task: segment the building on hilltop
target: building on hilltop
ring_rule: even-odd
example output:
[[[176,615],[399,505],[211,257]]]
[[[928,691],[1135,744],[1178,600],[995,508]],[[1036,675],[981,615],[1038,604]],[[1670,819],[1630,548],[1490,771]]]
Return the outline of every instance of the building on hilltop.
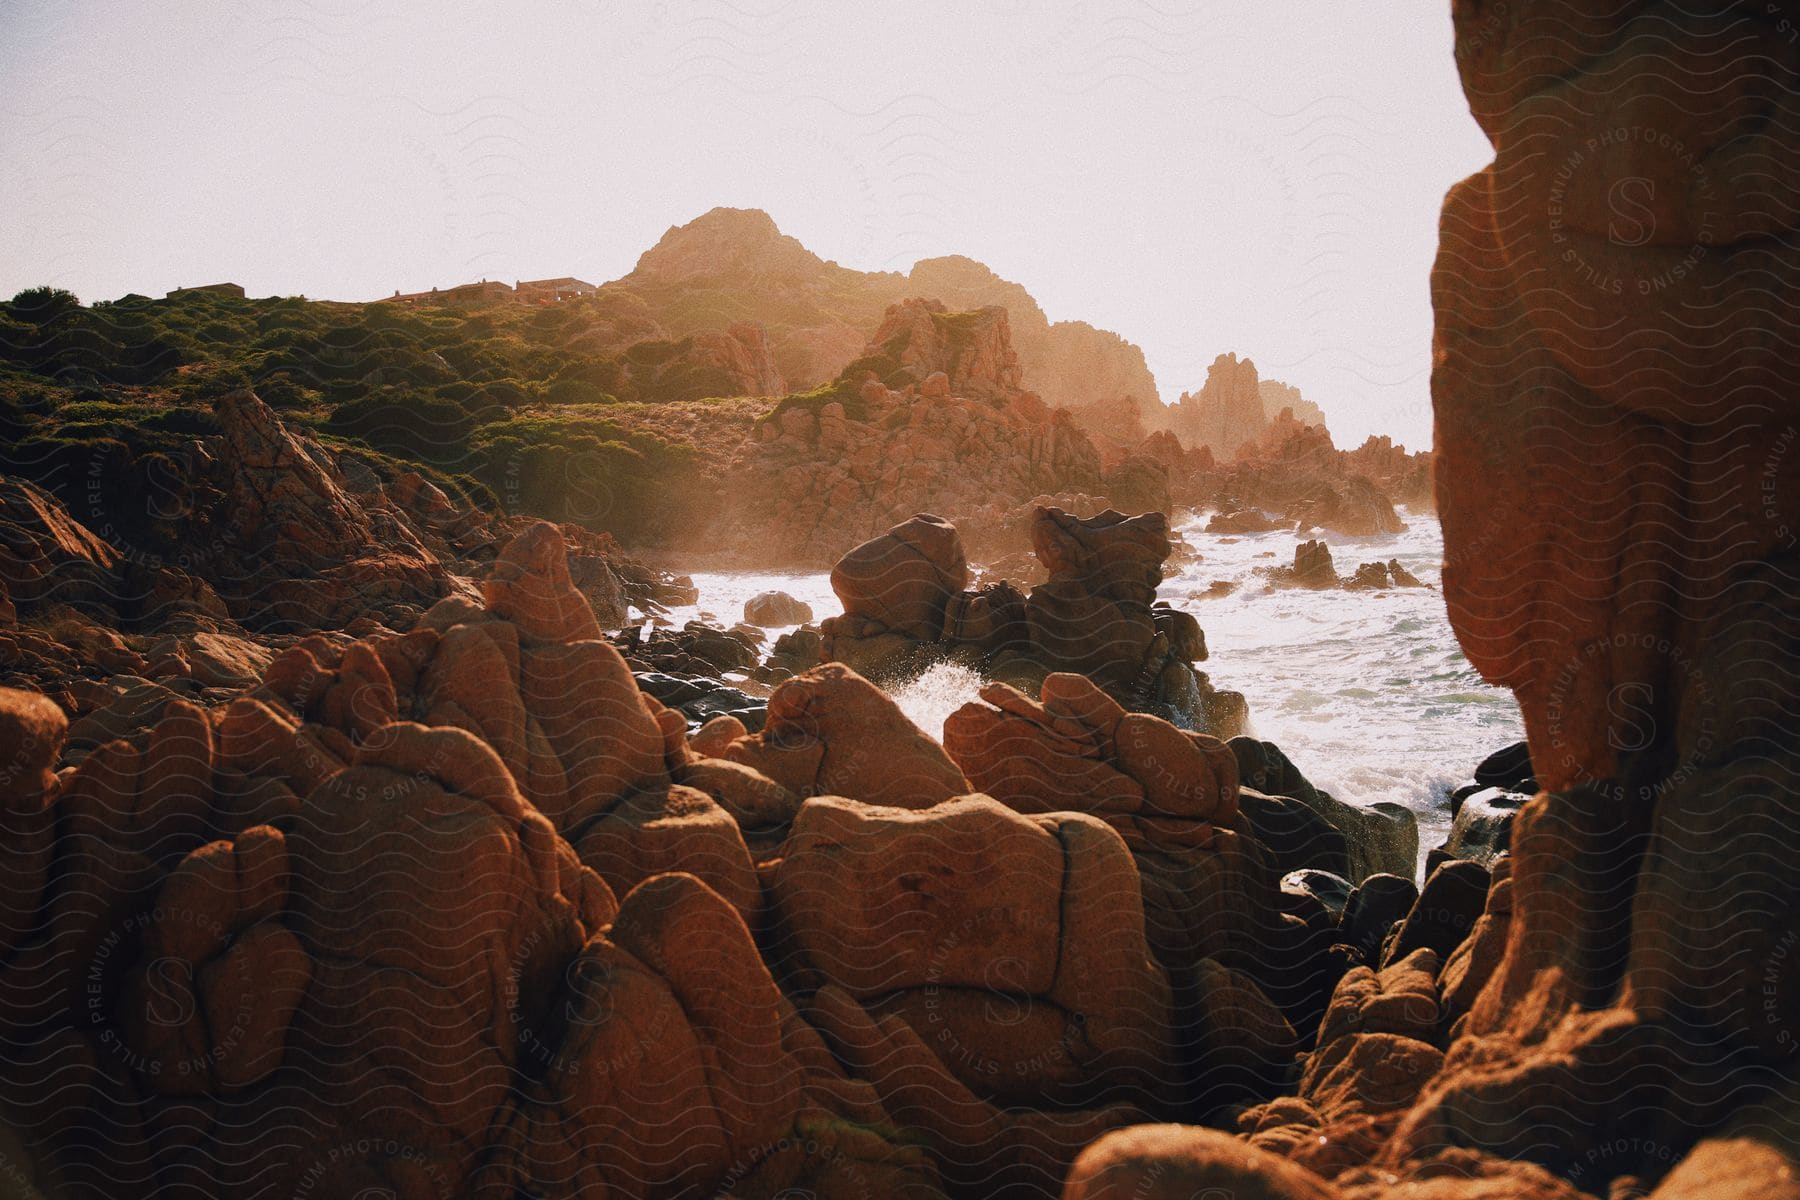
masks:
[[[464,308],[474,308],[515,299],[514,289],[502,282],[482,280],[445,289],[433,288],[426,292],[403,294],[397,291],[385,301],[410,306],[444,306]]]
[[[528,281],[518,281],[515,286],[515,298],[522,303],[560,303],[570,298],[593,295],[598,291],[594,284],[570,277]]]
[[[247,294],[242,286],[228,282],[222,282],[192,287],[179,287],[166,293],[165,299],[173,299],[196,294],[211,294],[243,299]]]

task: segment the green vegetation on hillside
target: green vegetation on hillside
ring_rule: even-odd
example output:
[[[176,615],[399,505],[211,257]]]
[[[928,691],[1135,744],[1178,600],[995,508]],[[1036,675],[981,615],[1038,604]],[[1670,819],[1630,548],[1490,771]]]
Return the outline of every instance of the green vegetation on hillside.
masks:
[[[198,291],[157,300],[135,295],[85,306],[66,291],[35,287],[0,305],[0,449],[9,470],[38,480],[89,520],[125,515],[150,459],[217,432],[211,401],[247,385],[291,423],[385,472],[415,469],[456,493],[554,519],[578,521],[632,539],[657,539],[684,519],[693,447],[629,429],[611,416],[618,406],[702,401],[734,391],[728,372],[696,359],[692,336],[669,337],[636,296],[606,292],[548,308],[508,304],[479,309],[323,302],[294,298],[245,299]]]

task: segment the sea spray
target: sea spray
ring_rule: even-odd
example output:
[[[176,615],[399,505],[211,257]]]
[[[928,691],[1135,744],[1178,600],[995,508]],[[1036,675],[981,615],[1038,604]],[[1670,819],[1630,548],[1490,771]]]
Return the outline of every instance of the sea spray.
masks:
[[[909,682],[895,686],[892,690],[894,698],[908,718],[916,725],[934,738],[942,739],[945,719],[962,705],[978,698],[978,691],[985,681],[979,673],[959,664],[945,662],[934,665]]]

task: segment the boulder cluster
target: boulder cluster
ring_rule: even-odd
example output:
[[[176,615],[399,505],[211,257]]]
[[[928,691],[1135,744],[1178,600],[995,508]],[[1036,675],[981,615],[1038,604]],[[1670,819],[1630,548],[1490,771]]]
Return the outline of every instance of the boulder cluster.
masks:
[[[973,588],[958,529],[943,518],[921,513],[851,550],[835,565],[830,579],[845,612],[821,623],[824,658],[849,664],[869,678],[886,681],[917,673],[932,662],[948,660],[1035,692],[1051,672],[1074,672],[1087,677],[1129,709],[1162,713],[1181,724],[1230,738],[1243,730],[1246,715],[1242,694],[1217,690],[1191,665],[1208,657],[1204,636],[1194,617],[1154,600],[1172,549],[1167,517],[1159,511],[1129,517],[1110,509],[1084,521],[1056,507],[1035,507],[1031,535],[1035,558],[1047,577],[1026,593],[1004,578]]]
[[[841,663],[818,666],[775,689],[759,733],[722,714],[699,728],[640,689],[572,579],[561,531],[538,523],[504,546],[476,597],[445,597],[405,632],[314,633],[279,651],[236,686],[168,702],[75,751],[65,713],[41,694],[0,690],[6,869],[0,899],[0,1062],[11,1096],[51,1101],[11,1106],[41,1184],[62,1195],[354,1196],[371,1187],[409,1196],[772,1195],[795,1187],[823,1197],[1053,1195],[1079,1150],[1107,1130],[1270,1097],[1292,1075],[1333,992],[1384,961],[1368,919],[1369,954],[1349,944],[1335,912],[1283,890],[1282,871],[1296,862],[1363,894],[1328,850],[1358,835],[1316,797],[1278,800],[1311,814],[1316,857],[1266,822],[1279,851],[1247,819],[1239,773],[1268,760],[1260,742],[1224,742],[1124,708],[1081,674],[1047,673],[1037,699],[996,683],[951,719],[942,745],[913,727],[888,696]],[[1403,924],[1420,910],[1365,903]]]
[[[1274,586],[1320,589],[1342,588],[1354,591],[1372,591],[1393,588],[1429,588],[1396,559],[1360,563],[1348,579],[1339,575],[1328,544],[1314,538],[1297,544],[1291,565],[1256,569]]]

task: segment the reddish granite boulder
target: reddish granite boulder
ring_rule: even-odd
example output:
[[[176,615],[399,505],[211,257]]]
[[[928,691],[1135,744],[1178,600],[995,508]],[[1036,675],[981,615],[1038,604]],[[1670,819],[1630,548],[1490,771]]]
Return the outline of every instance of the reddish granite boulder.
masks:
[[[810,967],[875,1013],[897,1015],[935,1047],[944,1065],[966,1088],[997,1103],[1070,1105],[1105,1095],[1153,1097],[1167,1093],[1169,994],[1166,979],[1149,955],[1132,858],[1116,835],[1092,818],[1066,813],[1028,819],[983,796],[973,794],[917,811],[877,807],[829,796],[804,804],[773,871],[770,892],[780,923]]]
[[[1313,1173],[1217,1131],[1187,1126],[1143,1125],[1107,1134],[1082,1153],[1074,1165],[1062,1195],[1064,1200],[1181,1200],[1213,1195],[1239,1200],[1340,1200],[1340,1193]]]
[[[939,518],[922,513],[847,552],[832,569],[831,583],[848,617],[868,618],[885,630],[919,640],[933,640],[943,627],[944,611],[951,597],[968,584],[968,568],[955,527]],[[827,636],[834,630],[827,621]]]

